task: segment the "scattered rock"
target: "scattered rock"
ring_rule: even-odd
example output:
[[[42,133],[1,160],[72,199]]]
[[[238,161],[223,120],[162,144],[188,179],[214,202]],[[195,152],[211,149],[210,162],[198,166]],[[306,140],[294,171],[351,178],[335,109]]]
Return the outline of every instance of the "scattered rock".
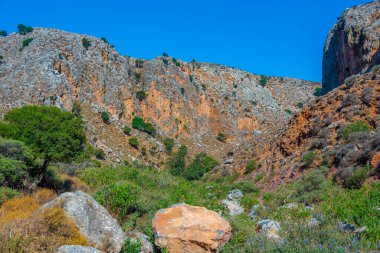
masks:
[[[316,227],[320,225],[320,221],[319,220],[315,218],[311,218],[309,222],[308,221],[308,226],[312,227]]]
[[[52,201],[44,205],[43,208],[60,207],[64,209],[67,216],[73,219],[81,233],[87,238],[87,240],[97,248],[110,252],[119,253],[125,241],[125,235],[117,221],[110,215],[104,207],[99,204],[89,195],[80,191],[76,192],[68,192],[61,195]]]
[[[239,189],[235,189],[235,190],[230,191],[227,197],[227,199],[223,200],[222,203],[229,211],[229,213],[231,216],[235,216],[244,213],[244,208],[240,206],[240,200],[243,196],[243,194]]]
[[[132,243],[136,243],[139,240],[142,245],[142,249],[141,249],[140,253],[153,253],[153,247],[150,241],[148,236],[140,232],[136,231],[130,231],[126,233],[127,238],[130,238]]]
[[[57,253],[103,253],[95,248],[91,247],[86,247],[78,245],[66,245],[59,247]]]
[[[356,233],[362,233],[368,230],[369,229],[365,226],[363,226],[363,227],[355,229],[353,232]]]
[[[353,232],[357,229],[356,228],[354,225],[344,222],[340,222],[340,227],[343,232]]]
[[[256,223],[256,230],[257,232],[262,233],[269,238],[274,239],[280,239],[279,233],[281,228],[279,223],[277,221],[265,219],[266,220],[260,220],[260,221]]]
[[[284,206],[284,207],[288,209],[297,209],[298,208],[298,204],[296,203],[289,203]]]
[[[189,252],[216,252],[218,248],[224,245],[230,240],[232,230],[229,223],[215,212],[202,207],[192,206],[185,204],[178,204],[166,209],[161,210],[157,212],[152,222],[155,235],[155,245],[161,248],[165,247],[167,249],[172,253]]]
[[[233,159],[231,158],[232,159],[227,159],[222,163],[227,164],[232,164],[233,163]]]

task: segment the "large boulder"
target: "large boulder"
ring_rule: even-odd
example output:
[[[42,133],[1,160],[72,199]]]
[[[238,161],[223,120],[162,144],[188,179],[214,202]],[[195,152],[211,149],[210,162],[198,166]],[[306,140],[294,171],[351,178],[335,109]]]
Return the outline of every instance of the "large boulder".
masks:
[[[153,227],[155,234],[155,244],[162,249],[164,247],[172,253],[195,252],[216,252],[218,248],[226,244],[231,239],[231,227],[229,223],[214,211],[209,210],[203,207],[192,206],[185,204],[180,204],[158,211],[153,220]]]
[[[81,233],[86,237],[90,244],[94,245],[96,248],[101,249],[107,252],[119,252],[123,246],[126,238],[125,235],[117,221],[110,215],[104,207],[99,204],[89,195],[80,191],[75,192],[68,192],[61,195],[52,201],[44,205],[43,208],[59,207],[63,208],[67,216],[73,219]]]
[[[324,92],[329,91],[343,83],[346,78],[357,74],[365,72],[375,65],[380,64],[380,1],[357,6],[346,10],[340,17],[337,22],[329,33],[324,47],[323,64],[323,88]]]

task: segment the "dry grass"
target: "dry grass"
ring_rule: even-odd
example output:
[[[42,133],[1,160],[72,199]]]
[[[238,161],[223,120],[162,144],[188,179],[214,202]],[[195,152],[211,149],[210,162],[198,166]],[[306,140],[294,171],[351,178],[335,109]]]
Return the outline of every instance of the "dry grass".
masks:
[[[8,253],[19,252],[55,252],[58,247],[62,245],[88,245],[86,238],[82,235],[76,226],[74,221],[66,216],[63,208],[52,208],[41,210],[40,206],[55,197],[54,191],[43,189],[34,193],[32,197],[30,196],[8,200],[0,207],[0,252]]]

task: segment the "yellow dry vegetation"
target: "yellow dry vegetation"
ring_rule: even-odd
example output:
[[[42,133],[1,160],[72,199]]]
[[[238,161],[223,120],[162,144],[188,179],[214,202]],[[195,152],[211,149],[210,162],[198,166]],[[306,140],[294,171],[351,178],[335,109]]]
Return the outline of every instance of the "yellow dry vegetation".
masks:
[[[68,191],[75,191],[79,190],[81,191],[88,192],[90,189],[88,185],[77,177],[68,175],[66,174],[60,174],[60,178],[65,182]]]
[[[36,192],[31,196],[12,199],[5,202],[0,208],[0,252],[8,253],[19,252],[55,252],[58,247],[62,245],[89,245],[86,239],[80,232],[76,226],[74,221],[65,215],[63,208],[56,208],[40,209],[40,205],[44,204],[52,199],[56,196],[52,190],[42,189]]]

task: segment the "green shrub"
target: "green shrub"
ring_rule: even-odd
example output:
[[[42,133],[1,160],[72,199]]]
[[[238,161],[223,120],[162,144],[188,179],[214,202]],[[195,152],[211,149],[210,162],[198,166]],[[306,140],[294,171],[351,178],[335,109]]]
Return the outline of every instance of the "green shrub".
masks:
[[[225,142],[226,140],[226,136],[222,133],[218,133],[217,138],[217,140],[221,142]]]
[[[76,99],[73,103],[72,112],[74,116],[78,117],[82,117],[81,112],[82,114],[82,108],[80,102],[77,100]]]
[[[129,237],[125,242],[125,243],[120,253],[138,253],[142,252],[142,246],[143,246],[139,238],[136,242],[131,242],[131,240]]]
[[[180,62],[177,61],[175,65],[178,67],[180,67]]]
[[[0,36],[4,37],[8,35],[6,31],[4,30],[0,30]]]
[[[132,121],[132,126],[134,129],[143,130],[144,130],[145,126],[145,124],[144,120],[140,117],[135,116]]]
[[[186,166],[186,162],[185,160],[187,153],[187,148],[185,145],[181,145],[177,153],[175,153],[168,163],[168,167],[171,174],[175,176],[182,176],[184,172]]]
[[[267,76],[261,75],[260,78],[260,85],[264,87],[265,86],[267,85],[269,78]]]
[[[162,60],[165,65],[168,65],[169,63],[169,61],[165,58],[162,59]]]
[[[183,172],[182,176],[188,180],[196,180],[200,179],[203,175],[211,170],[216,166],[219,164],[217,160],[203,152],[198,154],[197,154],[193,161],[187,169]]]
[[[1,54],[0,56],[0,62],[1,64],[4,58]]]
[[[314,95],[317,96],[321,96],[323,91],[322,87],[317,87],[316,89],[315,87]]]
[[[110,120],[110,116],[108,112],[103,111],[102,113],[101,111],[101,117],[104,123],[108,125],[111,123]]]
[[[89,41],[87,38],[82,38],[82,45],[87,51],[88,49],[91,45],[90,39]]]
[[[137,149],[139,145],[139,141],[138,141],[137,137],[133,137],[129,138],[129,145],[130,145],[135,148]]]
[[[23,184],[24,180],[28,178],[28,169],[26,165],[21,161],[8,158],[0,156],[0,185],[1,185],[14,188],[19,188],[23,186]]]
[[[131,134],[132,130],[130,127],[126,126],[124,126],[123,129],[123,133],[129,135]]]
[[[140,59],[136,59],[135,66],[137,68],[143,68],[143,65],[145,61]]]
[[[185,89],[182,87],[180,87],[180,91],[183,96],[185,92]]]
[[[101,40],[105,43],[109,45],[109,43],[105,37],[102,37]]]
[[[141,78],[141,74],[136,72],[135,71],[134,75],[137,82],[140,82]]]
[[[102,150],[104,149],[98,148],[96,150],[95,148],[94,154],[96,158],[100,160],[104,160],[106,155],[104,151]]]
[[[119,183],[114,183],[104,187],[99,191],[95,193],[94,197],[96,201],[98,201],[101,205],[105,206],[109,210],[114,213],[123,221],[127,215],[134,211],[136,207],[137,191],[136,187],[134,187],[126,182],[121,182]]]
[[[20,196],[20,192],[16,190],[6,187],[4,187],[0,186],[0,207],[6,201],[10,199],[15,198]]]
[[[311,151],[306,153],[302,156],[302,160],[303,162],[305,167],[308,168],[312,165],[316,156],[315,152]]]
[[[290,115],[294,113],[289,109],[286,109],[285,112]]]
[[[33,40],[33,38],[28,38],[24,39],[22,43],[22,48],[21,46],[20,51],[22,51],[25,47],[29,46],[29,45]]]
[[[173,150],[174,146],[174,140],[171,138],[165,138],[163,142],[164,145],[168,154],[171,154]]]
[[[343,179],[343,185],[345,188],[352,189],[358,189],[362,186],[365,181],[369,176],[369,173],[371,170],[370,166],[366,165],[368,166],[359,167],[355,167],[351,175]]]
[[[254,171],[257,170],[257,161],[255,160],[251,160],[249,161],[248,161],[245,167],[245,174],[249,174]]]
[[[156,131],[156,130],[152,124],[150,123],[145,123],[144,130],[146,132],[150,135],[155,135]]]
[[[190,82],[193,82],[194,80],[194,75],[190,75],[189,78]]]
[[[260,181],[264,178],[265,174],[263,171],[262,173],[258,174],[253,181],[256,183]]]
[[[136,97],[141,101],[145,100],[146,98],[146,93],[143,91],[141,90],[136,92]]]
[[[164,52],[163,52],[162,56],[165,57],[169,57],[168,53]]]
[[[33,31],[33,28],[28,26],[22,25],[24,24],[20,24],[16,27],[18,28],[18,33],[22,35],[24,35]]]
[[[312,171],[296,180],[294,184],[295,193],[294,194],[295,201],[302,203],[305,203],[310,205],[316,202],[321,200],[321,198],[326,186],[326,179],[324,175],[326,168],[321,168]]]
[[[342,134],[345,141],[348,141],[350,136],[352,133],[363,132],[367,132],[373,130],[371,129],[373,128],[366,123],[361,121],[357,121],[353,123],[345,126]]]

